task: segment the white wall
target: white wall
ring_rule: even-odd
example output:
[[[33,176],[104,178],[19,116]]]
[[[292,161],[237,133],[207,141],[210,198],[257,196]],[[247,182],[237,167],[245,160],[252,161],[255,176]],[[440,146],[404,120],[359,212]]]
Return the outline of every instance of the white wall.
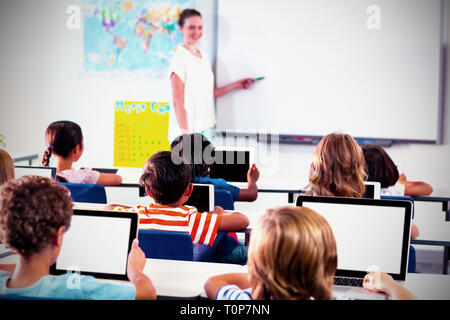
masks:
[[[73,3],[81,6],[81,1],[55,0],[28,1],[18,0],[0,1],[0,42],[2,47],[0,63],[2,74],[0,85],[2,104],[0,111],[0,133],[6,136],[7,150],[11,152],[36,153],[42,154],[45,148],[44,137],[45,129],[50,122],[63,119],[69,119],[81,124],[85,138],[85,153],[78,165],[111,167],[113,162],[113,106],[116,99],[148,101],[170,99],[170,87],[167,79],[159,80],[148,78],[88,78],[82,74],[83,40],[83,30],[68,30],[66,26],[66,8]],[[413,144],[397,145],[386,149],[403,173],[411,180],[423,180],[429,182],[435,189],[435,194],[450,196],[450,105],[448,93],[450,89],[450,72],[446,74],[446,95],[443,116],[443,145],[429,145]],[[280,145],[279,156],[273,159],[278,169],[269,176],[264,170],[265,166],[261,165],[262,180],[273,177],[298,182],[298,187],[304,187],[307,182],[308,169],[314,146],[297,145]],[[198,0],[198,7],[204,16],[205,32],[202,45],[211,56],[214,51],[213,30],[213,0]],[[450,4],[446,9],[446,19],[450,21]],[[446,42],[450,44],[450,32],[446,33]],[[450,49],[447,53],[447,64],[450,64]]]

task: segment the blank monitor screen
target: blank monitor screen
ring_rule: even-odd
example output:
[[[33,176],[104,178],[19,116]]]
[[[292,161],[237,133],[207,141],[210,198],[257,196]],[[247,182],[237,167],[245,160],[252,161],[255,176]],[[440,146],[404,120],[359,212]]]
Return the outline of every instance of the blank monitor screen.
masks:
[[[337,243],[338,261],[338,270],[336,275],[349,276],[364,275],[370,267],[377,266],[382,271],[389,273],[398,279],[404,279],[409,244],[411,207],[403,201],[396,201],[365,199],[357,199],[341,198],[349,201],[346,203],[321,202],[320,198],[327,197],[309,197],[317,199],[310,199],[304,196],[299,196],[296,204],[312,209],[322,215],[329,223],[333,231]]]
[[[221,178],[231,182],[247,182],[247,173],[250,167],[250,151],[237,151],[219,150],[215,150],[215,157],[216,161],[211,167],[210,178]]]
[[[55,178],[56,174],[56,168],[54,167],[42,167],[22,166],[15,166],[15,177],[16,179],[26,175],[31,175],[44,176],[50,178]]]
[[[133,239],[136,238],[137,222],[137,214],[133,213],[120,213],[84,210],[74,210],[69,230],[65,233],[62,248],[56,264],[52,266],[52,273],[57,274],[64,273],[68,271],[76,271],[82,274],[89,274],[101,278],[126,280],[127,260]]]

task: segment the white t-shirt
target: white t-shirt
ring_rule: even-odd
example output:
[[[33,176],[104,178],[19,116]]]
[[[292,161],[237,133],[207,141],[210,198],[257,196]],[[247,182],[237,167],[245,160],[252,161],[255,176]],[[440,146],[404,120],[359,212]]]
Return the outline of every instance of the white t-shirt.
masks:
[[[209,59],[205,53],[199,49],[201,54],[201,58],[194,55],[181,45],[177,47],[169,68],[169,78],[174,72],[185,85],[184,96],[184,101],[187,118],[188,128],[190,132],[200,132],[214,126],[216,122],[214,106],[214,77]],[[173,107],[170,108],[169,123],[169,141],[171,141],[176,137],[181,134]]]
[[[405,185],[397,182],[396,184],[387,188],[381,188],[381,195],[394,196],[404,196],[405,194]]]

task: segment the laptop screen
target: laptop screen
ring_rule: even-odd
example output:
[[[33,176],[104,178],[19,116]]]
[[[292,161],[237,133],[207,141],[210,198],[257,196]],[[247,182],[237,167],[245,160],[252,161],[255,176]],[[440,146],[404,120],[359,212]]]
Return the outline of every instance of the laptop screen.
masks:
[[[184,204],[196,207],[199,212],[212,211],[214,210],[214,185],[210,184],[193,184],[193,191],[191,195]]]
[[[15,177],[16,179],[26,175],[32,175],[43,176],[54,179],[56,175],[56,168],[54,167],[42,167],[34,166],[36,167],[30,166],[15,166]]]
[[[410,228],[411,218],[411,203],[407,201],[377,200],[369,199],[299,196],[297,200],[297,205],[311,208],[323,216],[329,223],[332,229],[337,243],[338,259],[338,265],[337,276],[348,276],[363,277],[369,269],[375,267],[390,274],[397,280],[405,280],[409,247]]]
[[[213,178],[221,178],[227,181],[232,182],[247,182],[247,173],[250,167],[250,151],[237,151],[219,150],[215,150],[215,156],[216,162],[211,166],[210,177]]]
[[[57,260],[51,269],[51,274],[61,274],[71,270],[101,278],[127,280],[126,274],[128,254],[131,248],[132,241],[136,238],[137,230],[137,214],[133,213],[123,213],[83,210],[79,210],[75,209],[72,217],[70,229],[65,233],[62,248]]]

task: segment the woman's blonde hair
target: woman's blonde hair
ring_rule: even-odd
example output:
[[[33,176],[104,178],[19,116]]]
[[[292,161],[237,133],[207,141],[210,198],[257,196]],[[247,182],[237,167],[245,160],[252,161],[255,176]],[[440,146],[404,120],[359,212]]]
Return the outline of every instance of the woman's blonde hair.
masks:
[[[347,134],[343,134],[331,133],[322,138],[314,152],[309,174],[309,183],[306,189],[308,194],[323,196],[362,197],[365,190],[364,182],[367,177],[365,170],[365,160],[362,150],[353,137]]]
[[[252,230],[248,256],[248,267],[252,289],[252,295],[254,299],[275,300],[306,300],[311,298],[324,300],[332,298],[333,277],[337,267],[337,250],[334,235],[328,223],[320,214],[306,207],[293,207],[288,206],[270,210],[261,218],[257,227]]]
[[[14,161],[11,157],[5,150],[1,149],[0,150],[0,185],[4,184],[10,180],[14,179],[15,175]]]

